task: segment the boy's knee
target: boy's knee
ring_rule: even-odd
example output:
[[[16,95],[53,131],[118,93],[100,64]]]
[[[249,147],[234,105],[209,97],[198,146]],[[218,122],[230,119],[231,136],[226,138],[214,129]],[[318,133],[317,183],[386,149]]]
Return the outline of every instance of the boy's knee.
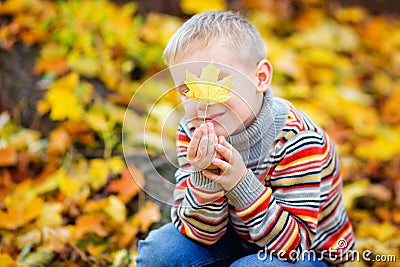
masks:
[[[138,248],[138,256],[136,260],[138,266],[170,266],[171,260],[178,258],[180,254],[178,251],[182,248],[179,246],[183,243],[178,241],[183,237],[171,222],[156,230],[151,231],[148,237],[144,240],[139,241]]]

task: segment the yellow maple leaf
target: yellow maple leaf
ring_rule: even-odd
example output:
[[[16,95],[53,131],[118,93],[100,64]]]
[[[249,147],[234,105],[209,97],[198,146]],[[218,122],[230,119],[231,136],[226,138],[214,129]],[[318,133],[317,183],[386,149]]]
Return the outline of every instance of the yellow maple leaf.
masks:
[[[194,74],[187,70],[186,71],[186,78],[185,83],[190,91],[184,94],[190,98],[198,101],[204,103],[214,105],[212,104],[222,103],[233,97],[228,95],[233,87],[232,80],[232,75],[228,76],[221,80],[218,80],[218,78],[220,71],[215,65],[212,61],[210,64],[203,68],[201,74],[199,78]]]

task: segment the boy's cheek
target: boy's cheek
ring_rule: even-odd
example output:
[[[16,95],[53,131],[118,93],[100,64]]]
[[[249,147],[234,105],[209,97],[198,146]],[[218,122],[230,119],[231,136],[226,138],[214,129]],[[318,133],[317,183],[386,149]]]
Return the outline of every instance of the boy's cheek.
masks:
[[[184,107],[186,112],[190,111],[188,110],[193,110],[196,106],[197,105],[193,102],[195,101],[191,99],[186,96],[181,96],[182,103]]]
[[[187,117],[191,120],[195,118],[196,118],[197,114],[195,104],[194,106],[191,102],[190,104],[191,101],[188,101],[183,104],[185,113]]]

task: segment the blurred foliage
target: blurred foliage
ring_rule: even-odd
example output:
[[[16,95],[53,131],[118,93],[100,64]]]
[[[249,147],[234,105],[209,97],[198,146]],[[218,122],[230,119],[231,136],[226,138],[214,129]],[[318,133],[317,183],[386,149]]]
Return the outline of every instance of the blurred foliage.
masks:
[[[5,112],[0,115],[0,266],[134,266],[137,239],[149,230],[152,223],[159,220],[160,214],[156,204],[143,201],[143,174],[132,165],[129,169],[120,157],[122,148],[121,131],[127,137],[124,146],[133,148],[142,142],[142,125],[160,92],[155,85],[153,90],[147,90],[127,109],[132,96],[146,79],[164,67],[161,56],[164,45],[184,19],[157,13],[150,13],[143,17],[137,14],[135,4],[116,5],[105,0],[91,1],[62,1],[10,0],[0,3],[0,15],[9,19],[0,29],[0,47],[5,50],[12,49],[16,41],[41,49],[32,73],[41,77],[40,85],[32,85],[32,90],[45,90],[44,96],[37,104],[37,112],[58,123],[49,134],[21,127]],[[292,101],[326,129],[338,145],[343,168],[345,205],[356,232],[358,251],[370,249],[376,254],[393,254],[400,260],[400,115],[397,109],[400,98],[400,19],[382,15],[372,15],[360,7],[343,7],[320,0],[275,1],[243,0],[243,8],[264,37],[268,58],[274,66],[273,88],[276,94]],[[160,107],[149,115],[149,131],[158,137],[167,116],[179,102],[172,96],[166,98]],[[181,8],[186,16],[207,10],[229,8],[228,2],[181,0]],[[155,154],[163,149],[156,138],[148,146]],[[135,119],[123,126],[125,112]],[[376,263],[372,266],[396,266],[396,263]],[[349,266],[370,266],[372,263],[355,263]],[[174,130],[170,130],[168,137],[173,144]]]

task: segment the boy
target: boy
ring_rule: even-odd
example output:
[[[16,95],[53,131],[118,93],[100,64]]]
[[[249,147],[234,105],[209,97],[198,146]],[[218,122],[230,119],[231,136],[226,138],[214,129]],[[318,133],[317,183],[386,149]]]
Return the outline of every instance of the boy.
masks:
[[[232,12],[206,12],[194,16],[182,25],[170,40],[164,52],[164,59],[168,65],[182,99],[186,115],[178,127],[177,144],[179,168],[176,174],[175,201],[171,211],[172,222],[150,233],[146,240],[139,242],[138,266],[327,266],[345,262],[354,245],[354,235],[341,198],[341,174],[335,146],[325,132],[308,117],[285,100],[274,97],[271,89],[272,67],[266,59],[262,40],[257,30],[244,18]],[[211,104],[188,98],[189,85],[185,80],[185,69],[198,75],[210,61],[221,70],[220,78],[232,77],[233,86],[229,99],[222,103],[215,101]]]

